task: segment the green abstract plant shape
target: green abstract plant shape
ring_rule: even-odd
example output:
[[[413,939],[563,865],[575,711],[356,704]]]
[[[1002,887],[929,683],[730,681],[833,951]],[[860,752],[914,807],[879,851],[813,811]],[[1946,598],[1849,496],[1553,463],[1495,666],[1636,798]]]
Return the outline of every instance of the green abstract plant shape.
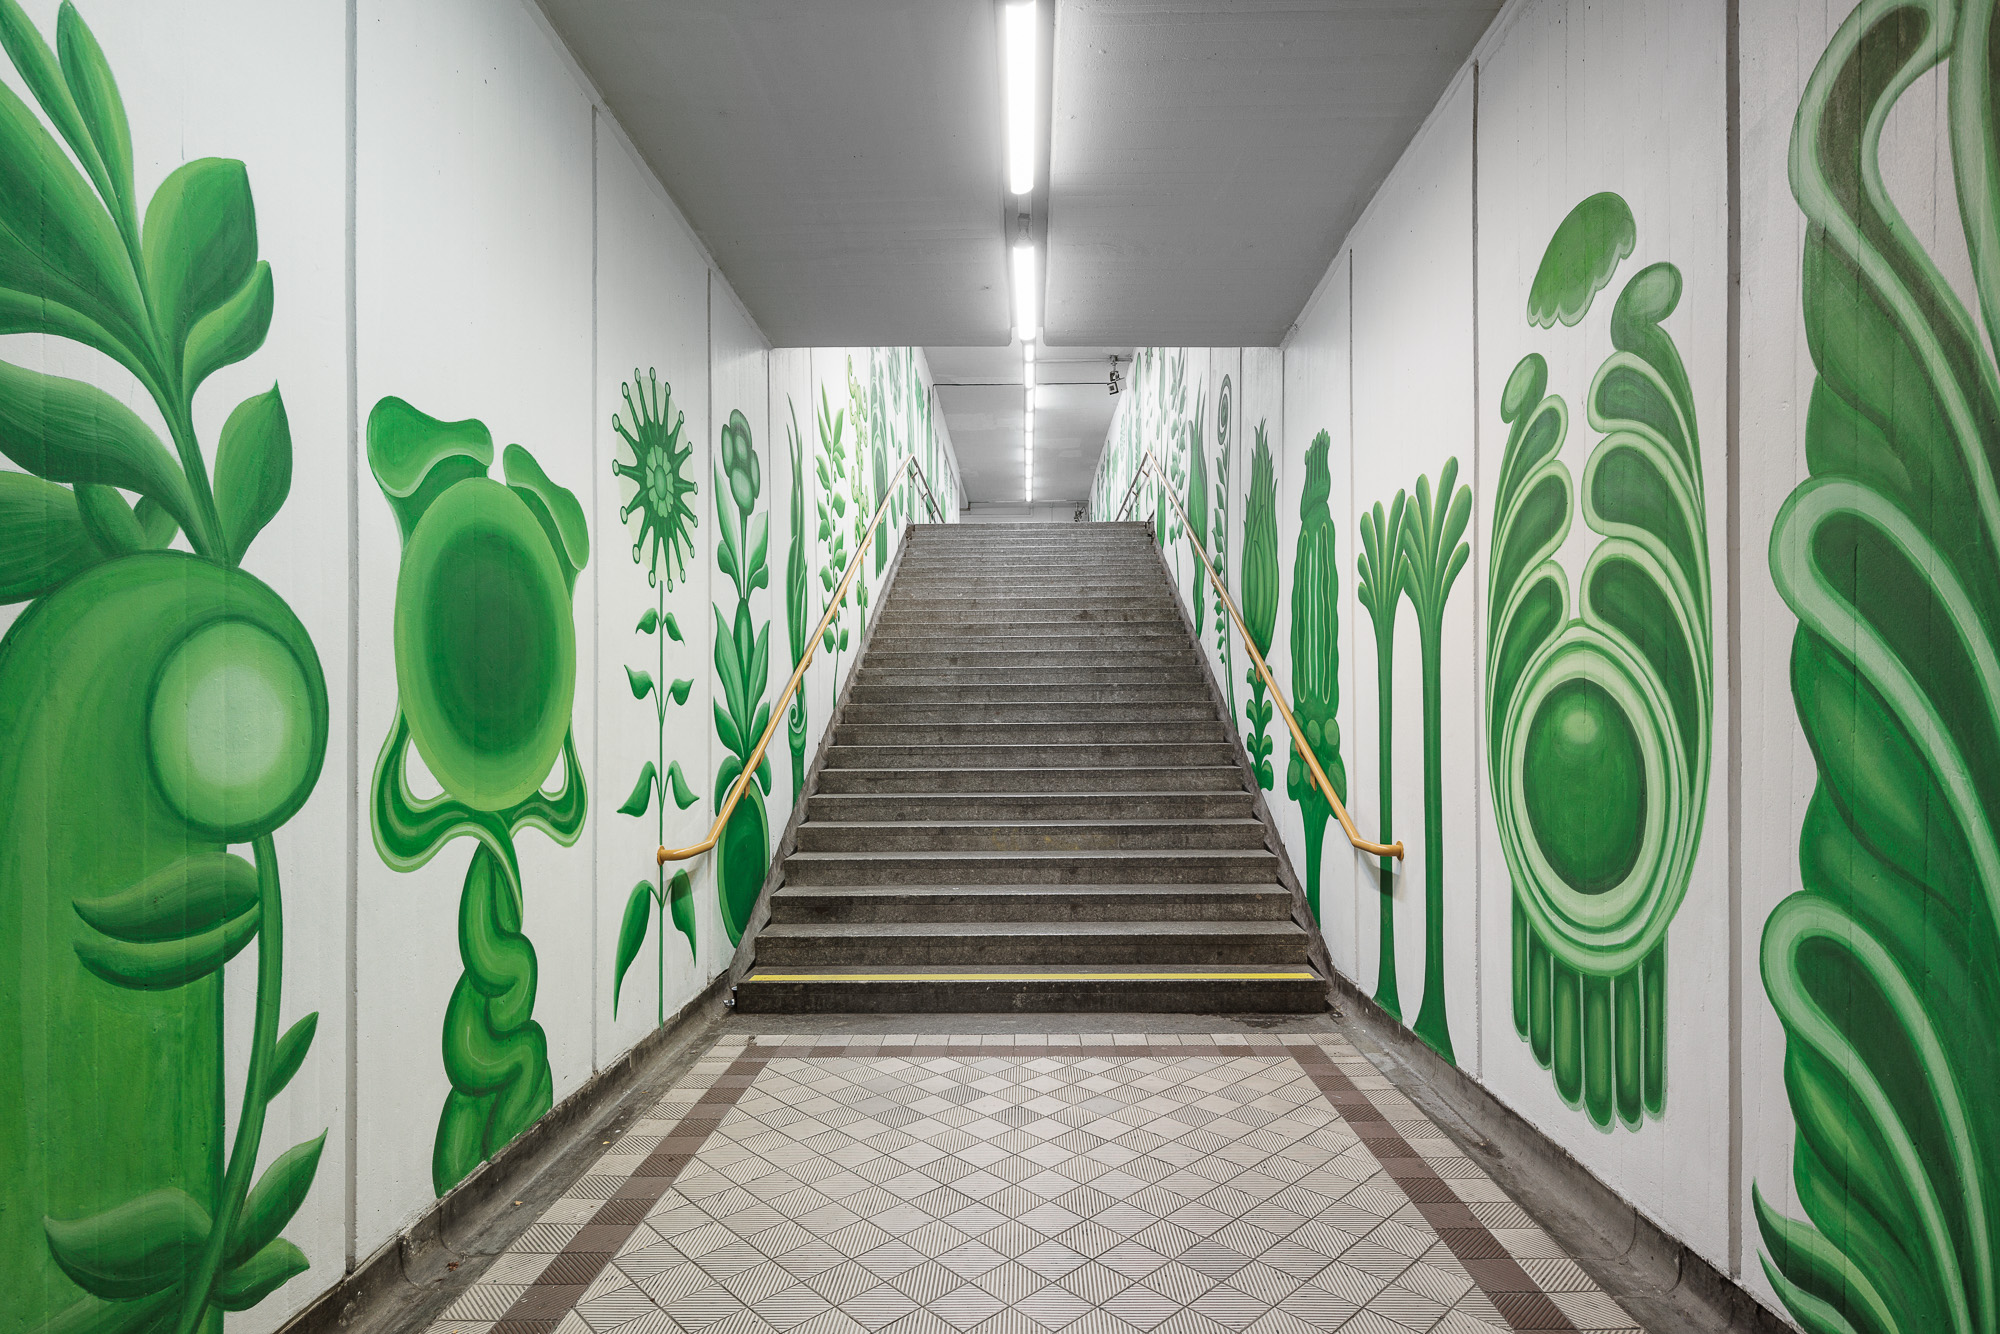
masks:
[[[0,0],[0,44],[35,106],[0,88],[0,329],[84,343],[132,372],[166,426],[171,448],[117,397],[92,385],[0,362],[0,452],[23,472],[0,472],[0,602],[27,604],[0,640],[0,908],[9,925],[0,975],[0,1100],[13,1118],[0,1140],[0,1327],[105,1334],[220,1334],[223,1310],[247,1310],[308,1267],[302,1251],[279,1235],[310,1193],[324,1136],[294,1146],[256,1175],[269,1106],[303,1065],[317,1025],[311,1013],[281,1032],[284,905],[274,836],[310,796],[324,763],[329,719],[325,682],[311,638],[281,596],[238,567],[290,494],[292,435],[277,387],[237,404],[216,437],[212,472],[193,427],[195,394],[210,375],[261,348],[273,315],[272,271],[261,259],[246,167],[213,157],[183,164],[145,201],[135,187],[128,115],[105,55],[73,4],[59,7],[53,50],[14,0]],[[233,1136],[226,1127],[223,967],[254,941],[258,947],[247,1059]]]
[[[463,973],[446,1008],[442,1040],[444,1067],[452,1087],[440,1116],[432,1162],[433,1187],[440,1196],[549,1109],[553,1088],[545,1034],[532,1018],[538,959],[523,929],[523,891],[513,837],[531,825],[568,847],[582,831],[588,801],[570,723],[575,683],[573,588],[589,554],[582,506],[517,444],[503,452],[504,484],[488,477],[494,446],[483,422],[433,419],[398,397],[377,401],[367,420],[368,463],[404,535],[393,620],[399,707],[375,768],[370,820],[378,853],[396,871],[413,871],[460,835],[476,841],[461,895],[458,934]],[[409,788],[408,751],[413,745],[443,792],[421,799]],[[540,786],[559,759],[565,776],[555,793]]]
[[[1654,264],[1632,276],[1615,302],[1609,326],[1614,349],[1597,371],[1587,397],[1589,424],[1603,435],[1584,467],[1581,502],[1585,522],[1601,537],[1584,570],[1573,618],[1567,574],[1553,557],[1571,528],[1571,477],[1559,458],[1569,425],[1566,405],[1547,391],[1548,366],[1536,353],[1520,361],[1503,393],[1502,416],[1511,428],[1499,478],[1489,582],[1488,753],[1498,827],[1513,886],[1512,1004],[1515,1025],[1570,1106],[1582,1106],[1597,1125],[1637,1127],[1666,1108],[1666,934],[1688,887],[1705,816],[1713,727],[1713,635],[1704,487],[1692,391],[1673,342],[1660,326],[1678,303],[1682,280],[1672,264]]]
[[[884,387],[880,353],[871,350],[868,425],[869,452],[872,482],[871,494],[876,504],[881,504],[888,488],[889,453],[891,448],[888,405],[884,401]],[[878,580],[884,576],[888,558],[888,542],[878,540],[873,547],[874,572]]]
[[[1230,570],[1228,557],[1231,459],[1230,438],[1232,388],[1230,376],[1225,375],[1220,386],[1217,405],[1217,461],[1212,518],[1209,529],[1215,536],[1215,548],[1211,553],[1212,562],[1223,587],[1213,592],[1216,644],[1230,716],[1234,716],[1236,704],[1233,664],[1233,630],[1224,601]]]
[[[808,609],[808,552],[811,542],[804,513],[805,475],[805,442],[797,420],[796,409],[788,394],[790,462],[790,475],[785,607],[789,649],[794,670],[804,659],[809,648]],[[792,759],[792,791],[795,800],[805,792],[805,755],[808,738],[808,716],[805,690],[795,690],[787,719],[788,740]]]
[[[1294,716],[1317,762],[1343,802],[1347,794],[1338,720],[1339,692],[1339,571],[1330,506],[1329,433],[1321,430],[1308,446],[1300,505],[1301,529],[1295,548],[1292,594],[1291,659]],[[1317,784],[1294,737],[1287,773],[1287,792],[1300,807],[1305,833],[1307,862],[1306,887],[1307,903],[1316,920],[1320,918],[1320,890],[1325,829],[1332,816],[1332,805]]]
[[[687,559],[694,554],[693,530],[699,523],[692,504],[698,485],[685,474],[693,443],[682,439],[685,416],[673,403],[671,385],[660,382],[654,369],[649,369],[643,378],[635,367],[632,379],[620,387],[629,421],[615,413],[612,427],[632,456],[630,463],[614,457],[613,474],[630,480],[635,491],[620,511],[621,522],[638,513],[641,519],[633,551],[635,561],[649,557],[648,582],[659,583],[663,556],[668,590],[677,579],[685,579]]]
[[[1199,553],[1207,549],[1209,508],[1208,476],[1205,458],[1204,391],[1197,391],[1193,418],[1183,425],[1184,446],[1188,462],[1184,503],[1189,520],[1191,580],[1190,599],[1195,621],[1195,633],[1199,638],[1204,628],[1204,612],[1207,601],[1207,581]]]
[[[717,567],[738,591],[733,609],[714,605],[714,663],[722,697],[712,705],[717,735],[729,754],[716,770],[713,805],[720,815],[731,785],[744,768],[770,720],[770,705],[765,698],[769,672],[769,623],[755,625],[749,600],[754,589],[768,587],[768,514],[755,509],[761,488],[761,471],[748,421],[740,410],[733,410],[720,433],[714,472],[718,511]],[[758,902],[770,860],[769,820],[764,799],[771,787],[769,755],[764,756],[728,818],[716,847],[716,876],[723,921],[732,945],[739,943]]]
[[[821,614],[831,605],[848,561],[847,496],[842,492],[849,473],[844,439],[845,411],[835,412],[823,386],[818,421],[818,447],[814,463],[816,480],[817,540],[825,558],[817,573],[823,595]],[[843,624],[846,602],[844,594],[841,606],[822,634],[822,648],[835,658],[833,675],[836,694],[839,687],[838,654],[845,651],[851,641],[848,627]]]
[[[1359,531],[1361,550],[1357,558],[1357,601],[1369,614],[1375,636],[1378,728],[1378,842],[1393,842],[1393,701],[1395,622],[1404,596],[1407,575],[1403,536],[1407,512],[1407,494],[1399,489],[1386,511],[1379,501],[1360,515]],[[1375,999],[1392,1017],[1402,1018],[1396,963],[1393,900],[1395,858],[1383,855],[1378,866],[1379,958]]]
[[[880,500],[879,489],[871,491],[869,457],[874,425],[868,394],[856,375],[851,354],[848,359],[849,408],[848,423],[852,431],[853,454],[847,473],[849,488],[849,533],[853,554],[860,555],[874,506]],[[865,560],[857,571],[851,588],[856,614],[855,632],[865,636],[869,593]]]
[[[684,642],[678,622],[665,603],[677,579],[685,580],[687,557],[693,554],[692,530],[699,522],[692,505],[699,486],[684,474],[693,446],[683,441],[684,415],[674,405],[671,388],[651,368],[642,376],[636,367],[631,380],[620,386],[627,416],[614,413],[612,427],[632,456],[630,464],[614,456],[612,474],[630,481],[635,491],[619,513],[623,522],[639,515],[638,531],[632,553],[635,562],[649,562],[648,581],[654,590],[655,604],[643,613],[634,631],[653,639],[654,670],[624,668],[634,700],[651,700],[655,717],[656,757],[645,762],[631,794],[617,810],[634,819],[654,815],[656,844],[665,845],[667,801],[684,811],[698,800],[677,760],[667,760],[667,706],[685,706],[695,682],[689,677],[667,682],[666,644]],[[641,882],[628,900],[623,925],[631,927],[641,888],[664,904],[668,901],[669,884],[662,866],[652,882]],[[657,989],[656,1024],[664,1024],[666,924],[668,916],[664,911],[656,956]],[[613,1015],[615,1019],[624,976],[633,959],[624,955],[626,936],[621,932],[619,965],[614,971]],[[692,961],[697,945],[691,912],[683,925],[678,914],[673,919],[686,939]],[[651,915],[642,911],[639,918],[641,945]]]
[[[1255,430],[1249,490],[1246,505],[1241,582],[1245,627],[1259,655],[1269,658],[1279,599],[1275,468],[1263,420]],[[1273,746],[1268,730],[1275,710],[1264,682],[1253,662],[1245,676],[1251,693],[1244,710],[1251,729],[1245,745],[1260,787],[1271,791],[1275,778],[1271,757]]]
[[[2000,621],[2000,377],[1989,349],[2000,315],[1991,49],[1996,5],[1860,5],[1840,24],[1807,84],[1793,129],[1789,175],[1807,224],[1802,283],[1804,329],[1817,368],[1803,442],[1810,476],[1784,502],[1769,538],[1773,582],[1799,620],[1790,666],[1794,706],[1818,770],[1797,848],[1801,885],[1766,920],[1759,957],[1764,988],[1786,1034],[1784,1077],[1796,1130],[1792,1177],[1803,1218],[1791,1218],[1760,1188],[1753,1194],[1767,1277],[1795,1320],[1811,1334],[1984,1330],[2000,1321],[1994,1262],[2000,1200],[2000,1043],[1991,1019],[2000,990],[2000,651],[1994,640]],[[1913,229],[1899,215],[1879,168],[1880,136],[1912,85],[1942,89],[1958,208],[1978,301],[1976,322]],[[1920,83],[1942,64],[1949,78]]]
[[[1419,477],[1405,515],[1401,547],[1404,554],[1404,589],[1418,619],[1424,732],[1425,979],[1414,1032],[1445,1059],[1455,1061],[1445,1000],[1442,685],[1442,640],[1446,604],[1457,577],[1470,558],[1470,546],[1461,540],[1470,522],[1471,488],[1457,485],[1458,460],[1453,456],[1442,467],[1434,497],[1428,477]]]
[[[1604,192],[1590,196],[1577,204],[1559,225],[1546,248],[1530,290],[1527,307],[1528,323],[1547,330],[1559,322],[1566,327],[1575,326],[1585,316],[1597,293],[1609,283],[1619,264],[1633,253],[1636,243],[1636,223],[1627,202],[1615,192]]]

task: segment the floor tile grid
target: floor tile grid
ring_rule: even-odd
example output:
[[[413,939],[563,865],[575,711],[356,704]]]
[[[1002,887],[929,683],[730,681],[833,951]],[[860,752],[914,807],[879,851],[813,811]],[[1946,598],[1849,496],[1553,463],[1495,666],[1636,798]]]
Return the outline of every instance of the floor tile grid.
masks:
[[[1021,1036],[912,1034],[853,1037],[728,1036],[663,1099],[654,1116],[632,1127],[605,1158],[451,1309],[435,1334],[591,1334],[606,1327],[600,1320],[586,1324],[573,1309],[578,1299],[620,1279],[615,1270],[589,1288],[614,1254],[600,1249],[613,1238],[577,1227],[620,1226],[628,1238],[638,1225],[597,1221],[596,1211],[633,1212],[617,1200],[658,1200],[771,1061],[893,1057],[920,1060],[1042,1056],[1091,1062],[1186,1058],[1291,1057],[1351,1130],[1400,1190],[1374,1207],[1386,1215],[1399,1211],[1437,1235],[1427,1242],[1413,1226],[1404,1250],[1415,1256],[1427,1244],[1456,1258],[1439,1260],[1469,1292],[1433,1327],[1427,1306],[1389,1324],[1375,1307],[1397,1314],[1390,1290],[1351,1294],[1370,1304],[1350,1320],[1332,1314],[1295,1327],[1386,1331],[1475,1329],[1504,1323],[1526,1330],[1630,1331],[1637,1327],[1491,1181],[1339,1035],[1041,1035]],[[678,1327],[648,1301],[617,1327],[621,1334],[669,1334]],[[953,1334],[954,1328],[920,1307],[883,1334]],[[1157,1327],[1152,1334],[1188,1334],[1225,1329],[1188,1308]],[[795,1324],[794,1334],[861,1329],[838,1310]],[[995,1314],[977,1334],[1005,1334],[1018,1317],[1020,1334],[1041,1330],[997,1300]],[[1077,1334],[1133,1327],[1099,1310],[1069,1327]],[[1280,1329],[1284,1313],[1273,1309],[1249,1333]],[[736,1308],[746,1330],[773,1328],[747,1309]],[[984,1285],[1005,1299],[1005,1273],[993,1275]],[[708,1326],[708,1334],[731,1334],[734,1316]],[[621,1312],[617,1300],[597,1303],[603,1316]],[[684,1106],[692,1111],[678,1122],[666,1118]],[[517,1253],[531,1246],[557,1255]],[[614,1184],[627,1171],[635,1184]],[[1433,1282],[1449,1282],[1433,1268]]]
[[[577,1303],[751,1085],[770,1058],[763,1049],[738,1051],[726,1066],[714,1060],[699,1062],[648,1117],[613,1145],[614,1155],[607,1155],[552,1208],[549,1214],[588,1209],[587,1219],[546,1262],[490,1328],[489,1334],[552,1334],[560,1324],[578,1325],[574,1312]],[[637,1139],[651,1141],[644,1154],[619,1176],[609,1159],[633,1157]],[[671,1122],[658,1113],[679,1112]]]

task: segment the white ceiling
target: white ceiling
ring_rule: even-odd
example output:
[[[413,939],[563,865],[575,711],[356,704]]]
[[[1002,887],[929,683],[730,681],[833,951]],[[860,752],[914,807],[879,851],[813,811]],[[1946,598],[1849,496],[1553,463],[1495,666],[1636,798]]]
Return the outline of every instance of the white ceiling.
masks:
[[[996,0],[539,0],[774,345],[925,344],[973,499],[1020,498],[1019,392],[1010,433],[999,388],[950,384],[954,348],[1009,351]],[[1353,222],[1498,8],[1500,0],[1040,0],[1055,5],[1044,334],[1052,355],[1145,345],[1271,345],[1281,340]],[[1037,498],[1064,499],[1087,480],[1113,399],[1053,392],[1038,418]]]

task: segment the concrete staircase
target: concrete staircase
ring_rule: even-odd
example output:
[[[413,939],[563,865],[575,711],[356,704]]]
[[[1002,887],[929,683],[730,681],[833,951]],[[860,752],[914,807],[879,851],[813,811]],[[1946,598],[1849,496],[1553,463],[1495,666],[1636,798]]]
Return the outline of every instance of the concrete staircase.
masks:
[[[806,810],[736,1003],[745,1012],[1005,1012],[1009,1011],[1310,1012],[1325,1008],[1325,982],[1313,967],[1253,799],[1152,543],[1142,524],[918,526],[913,532]]]

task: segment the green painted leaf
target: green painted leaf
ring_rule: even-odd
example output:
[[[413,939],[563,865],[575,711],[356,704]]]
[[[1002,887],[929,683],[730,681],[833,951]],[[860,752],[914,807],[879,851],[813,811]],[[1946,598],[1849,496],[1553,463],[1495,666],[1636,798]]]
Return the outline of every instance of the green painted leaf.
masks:
[[[672,797],[677,808],[684,810],[690,807],[698,800],[698,796],[688,783],[680,764],[676,761],[669,764],[668,776]]]
[[[303,1253],[291,1242],[278,1238],[241,1265],[223,1274],[216,1285],[215,1304],[228,1311],[248,1310],[292,1278],[307,1271],[309,1263]]]
[[[653,679],[650,673],[627,666],[625,670],[628,678],[628,685],[635,700],[643,699],[652,693],[655,687]]]
[[[637,781],[626,801],[618,807],[619,813],[636,817],[644,815],[649,808],[656,783],[657,772],[653,761],[646,761]]]
[[[289,492],[293,465],[292,442],[287,413],[277,385],[268,392],[247,398],[234,409],[221,430],[215,463],[215,499],[226,552],[232,561],[240,563],[251,542],[279,511]]]
[[[673,614],[669,612],[664,615],[663,624],[670,639],[675,642],[684,642],[683,634]]]
[[[208,933],[245,914],[256,912],[259,897],[256,870],[247,860],[223,851],[196,853],[161,868],[125,890],[107,896],[74,900],[74,909],[93,929],[113,939],[137,943],[180,940]]]
[[[509,444],[503,452],[503,469],[508,485],[527,502],[549,536],[569,586],[573,590],[577,574],[587,565],[589,554],[588,528],[582,507],[572,492],[551,480],[530,453],[518,444]]]
[[[744,738],[721,702],[716,702],[712,706],[718,737],[732,754],[731,759],[740,764],[741,757],[747,753],[749,743]]]
[[[654,633],[659,626],[660,620],[658,612],[653,608],[647,608],[642,614],[637,623],[636,629],[638,633],[650,635]]]
[[[637,957],[647,935],[656,888],[652,882],[643,880],[634,885],[624,910],[614,965],[614,1019],[616,1015],[624,976]]]
[[[272,1163],[249,1191],[227,1242],[223,1262],[226,1269],[240,1267],[269,1246],[299,1209],[314,1179],[324,1147],[326,1131],[317,1137],[293,1146]]]
[[[1528,322],[1540,328],[1551,328],[1558,320],[1565,326],[1575,326],[1588,310],[1597,292],[1608,284],[1619,263],[1634,252],[1637,228],[1629,205],[1616,193],[1604,192],[1585,198],[1564,218],[1549,242],[1531,287],[1527,309]]]
[[[146,536],[131,505],[118,490],[112,487],[85,483],[75,486],[75,496],[81,521],[90,538],[100,550],[111,555],[125,555],[146,549]]]
[[[32,1329],[34,1334],[161,1334],[163,1318],[172,1312],[180,1298],[180,1289],[176,1286],[144,1298],[109,1302],[95,1296],[86,1296]]]
[[[120,219],[127,222],[136,216],[131,135],[124,105],[107,60],[91,31],[73,5],[66,0],[58,12],[57,39],[62,75],[104,176],[100,189],[108,186],[106,202]],[[43,90],[31,89],[41,101]],[[93,166],[85,157],[87,171]]]
[[[143,250],[152,319],[166,339],[170,356],[177,367],[189,332],[196,321],[224,303],[250,280],[257,258],[256,218],[245,164],[234,159],[204,158],[188,162],[171,173],[154,193],[146,209],[143,227]]]
[[[157,369],[146,311],[125,246],[111,217],[92,188],[38,118],[10,88],[0,95],[0,287],[24,299],[7,302],[0,324],[12,332],[51,332],[88,342],[140,374]],[[103,171],[66,89],[52,98],[81,148],[79,155],[101,180]],[[32,40],[46,58],[47,49],[36,35]],[[17,26],[31,28],[15,9]]]
[[[186,985],[220,968],[255,936],[262,914],[253,908],[210,931],[180,939],[140,942],[120,940],[93,931],[85,933],[72,946],[83,964],[101,978],[116,985],[139,990],[166,990]]]
[[[676,705],[684,705],[691,692],[693,682],[692,678],[678,678],[671,683],[669,694]]]
[[[179,464],[139,416],[106,392],[85,382],[43,374],[0,362],[0,451],[24,470],[53,482],[112,486],[154,498],[186,529],[194,506]]]
[[[280,1037],[275,1045],[271,1071],[266,1082],[265,1095],[267,1099],[276,1097],[290,1082],[301,1067],[315,1035],[318,1016],[316,1011],[308,1014],[295,1023]]]
[[[742,769],[742,761],[739,755],[733,753],[726,756],[719,765],[715,780],[713,804],[717,814],[720,811],[730,786]]]
[[[696,945],[696,928],[691,876],[684,868],[676,872],[669,884],[669,900],[671,917],[676,929],[685,937],[692,952]]]
[[[36,598],[104,558],[82,521],[74,491],[22,472],[0,471],[0,605]]]
[[[56,57],[37,28],[15,0],[0,0],[0,43],[31,94],[102,190],[109,192],[111,181]],[[125,176],[130,177],[129,162]]]
[[[457,481],[486,474],[494,456],[491,434],[483,423],[473,418],[448,423],[428,416],[399,397],[389,396],[378,401],[371,410],[366,429],[369,466],[397,517],[403,538],[406,542],[420,518],[437,496]]]
[[[752,517],[748,527],[749,547],[749,570],[750,586],[743,592],[769,587],[768,560],[769,514],[759,513]]]
[[[188,334],[183,358],[182,393],[191,399],[197,387],[219,368],[239,362],[259,349],[267,337],[274,309],[273,279],[269,263],[259,260],[242,287],[194,324]]]
[[[173,518],[157,501],[150,497],[142,497],[134,507],[134,513],[140,525],[147,549],[155,550],[167,548],[180,528]]]
[[[176,1188],[156,1190],[98,1214],[73,1220],[44,1219],[43,1225],[52,1259],[74,1283],[93,1296],[113,1300],[150,1296],[178,1283],[196,1258],[211,1229],[211,1218],[193,1198]]]

